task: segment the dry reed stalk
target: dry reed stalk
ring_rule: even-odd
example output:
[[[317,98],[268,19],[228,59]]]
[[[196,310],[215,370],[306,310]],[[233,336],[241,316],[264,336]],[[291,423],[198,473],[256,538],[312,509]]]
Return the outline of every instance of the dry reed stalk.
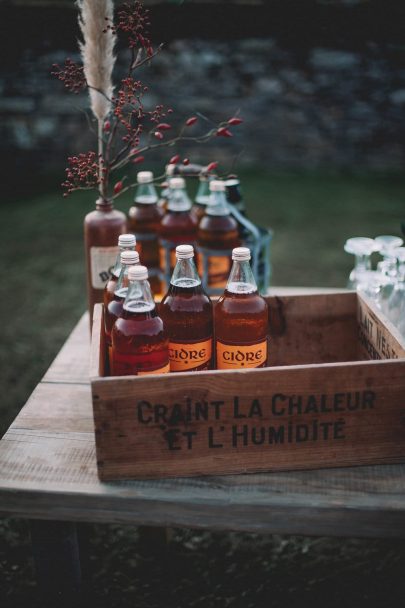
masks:
[[[91,109],[98,122],[99,179],[99,190],[101,198],[105,199],[105,189],[102,181],[103,153],[103,129],[104,121],[111,108],[111,99],[113,92],[112,73],[115,61],[114,46],[117,38],[110,28],[106,30],[106,25],[113,22],[114,9],[112,0],[77,0],[79,12],[79,25],[84,39],[79,44],[82,56],[85,76],[89,89]]]

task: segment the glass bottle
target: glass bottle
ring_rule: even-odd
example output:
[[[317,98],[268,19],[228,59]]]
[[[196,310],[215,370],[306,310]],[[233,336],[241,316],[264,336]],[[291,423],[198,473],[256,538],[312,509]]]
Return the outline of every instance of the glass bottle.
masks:
[[[242,215],[246,216],[246,206],[242,194],[240,184],[240,180],[235,176],[233,176],[228,178],[225,182],[226,192],[226,197],[229,203],[235,207]]]
[[[209,185],[211,177],[206,174],[202,173],[199,177],[199,185],[193,206],[192,211],[198,224],[206,212],[210,197],[210,192]]]
[[[232,216],[225,195],[225,183],[219,180],[212,180],[210,184],[210,197],[206,212],[199,224],[197,238],[197,247],[199,255],[199,267],[205,289],[210,295],[222,293],[226,285],[232,263],[231,258],[233,248],[240,245],[237,221]]]
[[[395,250],[395,254],[398,261],[398,267],[397,280],[392,292],[388,300],[387,309],[387,315],[392,322],[397,326],[402,335],[405,335],[405,247],[400,247]]]
[[[171,164],[166,165],[165,170],[165,180],[162,184],[162,188],[160,197],[158,203],[159,207],[161,210],[163,215],[167,210],[170,194],[169,182],[171,177],[173,176],[176,168],[175,164],[169,163]]]
[[[112,298],[108,304],[104,309],[104,324],[106,344],[108,350],[110,366],[111,369],[111,348],[112,344],[111,339],[111,334],[113,326],[116,320],[122,312],[123,303],[127,293],[129,282],[128,275],[128,271],[131,266],[139,264],[139,253],[133,250],[125,250],[120,255],[120,259],[121,271]]]
[[[233,265],[224,294],[220,297],[215,308],[215,327],[216,359],[217,369],[241,369],[263,367],[267,366],[268,346],[268,306],[263,297],[259,295],[250,264],[250,250],[244,247],[234,248],[232,253]]]
[[[103,297],[105,284],[109,277],[109,269],[114,265],[118,251],[117,243],[119,235],[127,232],[127,219],[125,214],[115,209],[111,200],[99,198],[96,202],[96,209],[86,215],[84,221],[84,234],[86,261],[88,303],[90,318],[90,327],[92,323],[93,311],[95,303],[103,302]]]
[[[112,331],[112,375],[138,375],[161,374],[169,372],[169,357],[168,340],[162,320],[158,314],[152,295],[148,280],[148,269],[144,266],[131,266],[128,272],[129,286],[121,314],[114,324]]]
[[[185,180],[181,177],[174,177],[169,181],[170,191],[170,196],[166,214],[161,221],[160,228],[161,266],[164,272],[167,290],[170,284],[170,279],[176,263],[175,247],[180,244],[190,244],[194,245],[197,233],[197,223],[191,212],[192,205],[185,188]]]
[[[132,234],[124,234],[119,236],[118,241],[119,252],[116,259],[115,266],[110,273],[110,277],[105,285],[103,299],[105,309],[114,296],[114,292],[120,275],[122,266],[121,263],[121,253],[126,250],[134,250],[136,243],[136,237]]]
[[[129,229],[134,232],[137,242],[137,247],[143,264],[147,266],[149,270],[150,283],[152,290],[155,295],[161,294],[162,290],[162,280],[160,268],[159,245],[159,228],[162,217],[162,211],[158,205],[158,196],[153,181],[153,173],[150,171],[142,171],[137,174],[138,185],[135,195],[134,204],[129,211]]]
[[[211,300],[204,291],[194,261],[194,248],[190,245],[181,245],[176,247],[176,254],[177,262],[170,283],[168,291],[161,303],[159,309],[169,340],[170,372],[188,371],[196,371],[212,369],[213,341],[213,306]]]

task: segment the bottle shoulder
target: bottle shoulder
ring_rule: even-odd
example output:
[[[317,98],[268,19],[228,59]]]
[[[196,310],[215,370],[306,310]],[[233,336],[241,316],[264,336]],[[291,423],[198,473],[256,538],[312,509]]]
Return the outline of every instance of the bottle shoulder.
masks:
[[[245,314],[250,313],[268,315],[268,306],[266,300],[257,292],[249,294],[235,294],[225,291],[225,293],[220,296],[216,305],[216,309],[218,313],[223,312],[226,314]]]
[[[93,210],[86,215],[84,219],[84,225],[90,226],[95,224],[110,223],[119,224],[126,223],[127,218],[125,214],[118,210],[113,208],[107,211],[103,211],[98,209]]]
[[[195,218],[190,211],[180,212],[172,212],[168,211],[164,216],[161,221],[160,226],[160,230],[163,234],[166,232],[182,230],[190,232],[196,233],[198,224]],[[187,236],[187,233],[184,235]]]
[[[162,209],[159,207],[157,202],[153,204],[141,204],[135,202],[130,208],[128,214],[130,219],[137,220],[157,219],[160,220],[163,215]]]
[[[201,219],[199,223],[199,230],[206,231],[223,231],[225,232],[230,231],[237,230],[238,225],[236,221],[231,215],[221,216],[217,216],[205,214]]]
[[[213,305],[208,295],[203,290],[188,294],[183,292],[178,294],[175,287],[173,290],[169,290],[162,300],[159,306],[159,310],[162,315],[178,312],[201,312],[212,311]]]

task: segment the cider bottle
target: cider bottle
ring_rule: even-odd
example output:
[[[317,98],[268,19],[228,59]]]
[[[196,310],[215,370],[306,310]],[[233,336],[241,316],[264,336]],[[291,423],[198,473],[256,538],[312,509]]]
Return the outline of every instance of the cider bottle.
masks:
[[[226,195],[228,202],[234,206],[242,215],[246,216],[246,206],[242,194],[239,179],[235,176],[229,176],[225,183],[226,191]]]
[[[159,309],[169,340],[170,372],[195,371],[212,369],[213,341],[213,308],[211,300],[203,290],[200,278],[193,260],[194,254],[194,248],[190,245],[180,245],[176,247],[177,262],[170,283],[168,291],[161,303]]]
[[[225,195],[225,183],[219,180],[212,180],[210,184],[210,197],[206,212],[198,225],[197,245],[200,258],[200,273],[203,278],[203,285],[209,295],[222,293],[226,285],[232,263],[231,259],[232,249],[240,245],[237,221],[232,216]]]
[[[250,265],[250,249],[243,247],[238,247],[233,250],[232,254],[233,264],[224,294],[219,299],[215,309],[215,333],[217,369],[242,369],[262,367],[267,366],[268,338],[268,306],[263,297],[259,295],[256,284]]]
[[[129,211],[129,227],[134,233],[136,237],[138,250],[142,261],[149,269],[150,284],[154,294],[159,295],[162,291],[162,280],[160,269],[159,246],[159,238],[158,233],[161,220],[163,213],[158,204],[158,196],[155,188],[153,184],[153,173],[150,171],[142,171],[137,174],[138,185],[135,196],[134,204]]]
[[[165,180],[162,185],[161,195],[158,202],[159,207],[162,211],[162,215],[167,211],[168,201],[169,203],[170,193],[169,182],[174,173],[176,168],[175,164],[169,163],[171,164],[166,165],[165,170]]]
[[[161,222],[160,227],[161,267],[164,271],[166,284],[167,289],[170,284],[170,279],[176,263],[175,247],[180,244],[194,244],[197,233],[197,223],[195,218],[191,212],[192,205],[185,189],[185,180],[181,177],[174,177],[169,181],[170,193],[167,211]]]
[[[199,179],[199,185],[196,196],[192,211],[198,223],[199,223],[202,218],[206,212],[210,197],[210,191],[209,187],[210,179],[208,175],[204,174],[200,174]]]
[[[136,237],[132,234],[124,234],[119,236],[118,241],[119,250],[120,250],[116,260],[114,268],[112,269],[110,277],[105,286],[104,291],[103,298],[104,308],[106,309],[109,303],[113,298],[114,294],[121,271],[122,267],[121,262],[121,253],[126,250],[134,250],[136,243]]]
[[[129,285],[121,314],[114,324],[112,331],[112,375],[141,375],[169,373],[169,358],[168,341],[162,320],[158,315],[148,280],[148,271],[146,267],[141,265],[131,266],[128,272]]]
[[[129,267],[139,263],[139,253],[133,250],[125,250],[120,255],[121,271],[114,292],[113,297],[104,309],[104,323],[106,344],[108,351],[110,366],[111,370],[111,334],[113,326],[116,320],[122,312],[123,303],[127,292],[129,283],[128,276]]]
[[[109,276],[109,270],[114,264],[118,252],[117,241],[119,235],[128,232],[126,215],[120,211],[114,209],[113,201],[100,197],[96,202],[96,209],[86,215],[84,221],[84,240],[86,257],[87,285],[88,303],[91,329],[93,315],[94,303],[103,302],[104,288]]]

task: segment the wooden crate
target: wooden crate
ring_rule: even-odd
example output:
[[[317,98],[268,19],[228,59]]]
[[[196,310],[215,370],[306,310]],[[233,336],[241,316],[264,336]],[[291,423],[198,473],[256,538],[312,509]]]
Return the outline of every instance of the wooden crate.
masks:
[[[393,325],[369,302],[352,292],[332,294],[268,297],[270,335],[268,368],[238,371],[212,371],[141,377],[105,377],[106,355],[101,304],[95,308],[92,342],[91,380],[99,477],[104,480],[132,478],[140,479],[319,468],[405,461],[405,343]]]

